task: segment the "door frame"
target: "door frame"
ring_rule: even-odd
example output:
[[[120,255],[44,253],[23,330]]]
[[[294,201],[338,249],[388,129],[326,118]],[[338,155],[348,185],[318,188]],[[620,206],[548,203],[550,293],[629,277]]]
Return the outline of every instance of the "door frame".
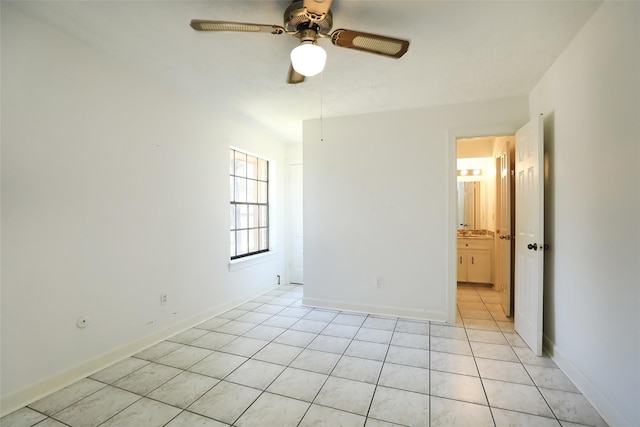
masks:
[[[522,127],[522,123],[518,123],[508,123],[489,125],[461,127],[448,129],[447,136],[448,177],[447,182],[448,201],[447,206],[448,230],[447,273],[446,271],[447,287],[446,298],[447,314],[446,324],[456,325],[457,279],[456,263],[457,259],[457,237],[456,204],[457,166],[457,140],[461,138],[467,138],[514,135],[517,130]]]

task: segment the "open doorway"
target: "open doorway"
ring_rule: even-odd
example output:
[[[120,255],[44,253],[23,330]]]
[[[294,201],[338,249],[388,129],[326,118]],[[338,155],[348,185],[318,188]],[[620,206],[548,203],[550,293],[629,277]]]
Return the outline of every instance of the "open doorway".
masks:
[[[514,223],[514,195],[513,152],[515,145],[515,135],[500,135],[498,136],[466,137],[456,138],[456,201],[455,205],[456,243],[456,301],[459,315],[468,302],[468,292],[470,287],[484,294],[483,302],[489,302],[486,306],[496,320],[513,322],[513,304],[514,288],[513,267],[514,253],[512,227]],[[474,314],[471,310],[469,316]]]

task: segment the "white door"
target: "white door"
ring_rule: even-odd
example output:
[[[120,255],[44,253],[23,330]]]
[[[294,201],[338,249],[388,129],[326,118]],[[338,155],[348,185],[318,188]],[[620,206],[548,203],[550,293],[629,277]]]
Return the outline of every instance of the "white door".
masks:
[[[290,278],[290,283],[303,284],[303,190],[303,168],[301,164],[292,164],[290,167],[290,190],[291,202],[290,206],[291,212],[291,235]]]
[[[516,157],[515,161],[516,177],[516,217],[515,258],[515,329],[536,355],[542,355],[543,283],[544,215],[543,137],[543,118],[541,114],[529,122],[516,133]]]
[[[499,179],[497,223],[497,228],[498,238],[496,245],[496,289],[501,291],[501,305],[506,316],[511,316],[512,302],[511,273],[511,246],[512,242],[511,205],[511,153],[510,144],[508,141],[504,144],[503,151],[498,159],[498,163]]]

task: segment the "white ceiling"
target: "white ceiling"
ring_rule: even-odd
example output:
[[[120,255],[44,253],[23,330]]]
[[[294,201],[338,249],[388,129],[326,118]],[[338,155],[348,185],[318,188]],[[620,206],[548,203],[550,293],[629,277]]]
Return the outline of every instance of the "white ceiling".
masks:
[[[196,32],[188,25],[192,18],[282,25],[282,14],[290,1],[210,1],[68,1],[20,2],[17,6],[33,17],[51,24],[87,45],[207,103],[214,109],[233,110],[258,122],[287,142],[301,141],[302,120],[316,118],[415,108],[527,94],[599,6],[601,1],[375,1],[335,0],[333,5],[334,27],[376,33],[411,40],[408,54],[397,60],[335,47],[327,39],[319,42],[329,53],[325,72],[299,85],[286,84],[290,51],[298,41],[289,35]]]

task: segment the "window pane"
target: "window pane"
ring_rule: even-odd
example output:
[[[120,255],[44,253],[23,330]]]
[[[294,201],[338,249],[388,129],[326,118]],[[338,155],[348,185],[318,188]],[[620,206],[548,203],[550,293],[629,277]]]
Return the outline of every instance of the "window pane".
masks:
[[[258,202],[261,203],[267,203],[268,201],[268,190],[267,183],[265,182],[258,182]]]
[[[260,227],[264,227],[268,226],[268,207],[266,206],[260,206],[260,214],[259,225]]]
[[[268,177],[268,163],[266,160],[260,159],[258,161],[258,179],[263,181],[267,181]]]
[[[244,178],[235,177],[235,201],[238,202],[246,202],[246,181],[248,181]]]
[[[256,157],[252,156],[247,156],[247,178],[257,179],[258,171],[258,160]]]
[[[235,179],[232,175],[230,178],[230,201],[235,201],[235,196],[234,185]]]
[[[259,243],[259,230],[257,229],[252,229],[250,230],[249,231],[249,252],[254,252],[258,251],[260,246]]]
[[[267,250],[268,248],[268,229],[266,228],[260,228],[260,250]]]
[[[248,227],[251,228],[257,228],[259,224],[259,206],[257,205],[249,205],[248,210],[249,213],[248,218]]]
[[[250,203],[257,203],[258,199],[258,189],[257,187],[258,181],[247,179],[247,202]]]
[[[241,230],[236,232],[236,243],[237,255],[242,255],[247,253],[248,251],[248,242],[247,238],[248,238],[247,230]]]
[[[238,229],[242,229],[247,228],[248,224],[247,211],[247,205],[236,205],[236,228]]]
[[[232,230],[236,229],[236,206],[232,204],[231,206],[230,204],[230,229]]]
[[[231,257],[235,256],[236,255],[235,251],[236,247],[235,240],[235,234],[237,234],[233,231],[231,232],[230,233],[230,253]]]
[[[236,151],[235,154],[235,175],[243,177],[246,177],[246,154]]]
[[[231,149],[229,152],[229,162],[230,172],[229,170],[230,175],[234,175],[235,169],[235,151]]]

